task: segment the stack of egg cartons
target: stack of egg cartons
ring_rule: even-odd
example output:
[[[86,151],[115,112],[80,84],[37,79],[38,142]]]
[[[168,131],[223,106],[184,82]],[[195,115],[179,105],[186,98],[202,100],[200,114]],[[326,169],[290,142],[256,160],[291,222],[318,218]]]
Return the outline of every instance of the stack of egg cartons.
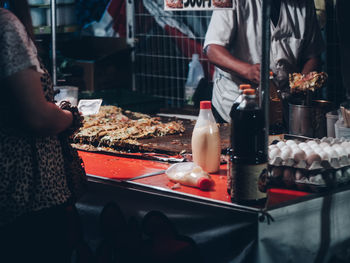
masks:
[[[301,142],[293,140],[281,141],[275,144],[269,146],[269,182],[271,186],[282,186],[290,188],[296,188],[304,190],[308,189],[313,191],[327,189],[336,185],[348,183],[350,180],[350,141],[343,139],[326,138],[318,139]]]

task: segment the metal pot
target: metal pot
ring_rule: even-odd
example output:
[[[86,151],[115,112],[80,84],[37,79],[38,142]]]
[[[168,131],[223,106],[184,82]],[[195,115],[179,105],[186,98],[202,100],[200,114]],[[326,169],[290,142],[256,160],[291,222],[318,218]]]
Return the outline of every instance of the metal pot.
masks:
[[[327,128],[326,113],[332,109],[332,103],[328,101],[322,100],[316,100],[312,102],[311,106],[299,105],[293,104],[289,104],[289,133],[291,134],[298,135],[315,138],[321,138],[327,136]]]

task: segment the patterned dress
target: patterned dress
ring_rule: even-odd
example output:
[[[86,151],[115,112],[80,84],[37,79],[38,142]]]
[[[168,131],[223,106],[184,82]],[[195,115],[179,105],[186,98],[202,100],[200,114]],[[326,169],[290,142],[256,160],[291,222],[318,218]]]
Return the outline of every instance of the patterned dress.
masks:
[[[40,137],[32,135],[18,129],[6,126],[2,120],[9,116],[12,109],[6,104],[0,106],[0,226],[4,225],[11,222],[19,216],[34,211],[38,211],[42,209],[65,203],[69,198],[71,194],[68,188],[64,170],[64,166],[61,146],[57,136]],[[0,94],[11,94],[5,92],[6,86],[2,84],[4,79],[20,71],[31,67],[42,74],[41,81],[45,97],[48,101],[53,102],[54,93],[52,84],[49,76],[46,70],[41,67],[37,55],[37,51],[35,46],[28,36],[22,23],[18,20],[16,16],[6,9],[0,8]],[[12,108],[17,106],[11,105]]]

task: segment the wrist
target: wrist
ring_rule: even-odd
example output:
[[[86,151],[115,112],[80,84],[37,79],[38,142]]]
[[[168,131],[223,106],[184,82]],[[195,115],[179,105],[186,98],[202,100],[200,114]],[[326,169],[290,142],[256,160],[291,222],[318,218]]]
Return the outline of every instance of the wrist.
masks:
[[[68,110],[62,110],[64,113],[67,119],[68,119],[69,127],[72,125],[73,121],[73,116],[72,112],[71,112]]]
[[[245,63],[246,62],[241,62],[239,66],[238,74],[243,78],[247,80],[250,80],[250,73],[249,75],[251,64]]]
[[[65,133],[69,136],[73,134],[80,129],[83,125],[83,118],[80,113],[77,107],[75,106],[71,106],[70,102],[64,101],[62,103],[61,101],[60,107],[71,121],[69,122],[71,123],[70,126],[63,132]]]

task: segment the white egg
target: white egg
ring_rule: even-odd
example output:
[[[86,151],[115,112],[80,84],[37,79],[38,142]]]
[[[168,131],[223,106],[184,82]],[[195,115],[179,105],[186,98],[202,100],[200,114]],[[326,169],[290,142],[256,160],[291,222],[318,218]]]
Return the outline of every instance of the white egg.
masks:
[[[279,149],[282,151],[286,149],[291,150],[292,150],[290,146],[286,145],[285,145],[281,148]]]
[[[290,146],[296,145],[296,142],[293,140],[287,140],[285,143]]]
[[[296,144],[294,145],[290,145],[290,147],[292,150],[296,149],[300,149],[301,150],[299,146]]]
[[[318,152],[318,153],[322,159],[323,160],[329,160],[329,156],[328,155],[325,151],[320,151],[322,152]]]
[[[308,147],[304,147],[303,151],[304,150],[306,152],[314,152],[314,150],[312,148]]]
[[[338,143],[342,140],[339,138],[334,138],[332,142],[333,144]]]
[[[331,146],[333,149],[342,148],[340,144],[335,144]]]
[[[292,151],[288,148],[285,147],[281,152],[281,155],[280,155],[283,160],[286,160],[291,157],[291,155]]]
[[[316,153],[311,149],[304,149],[305,155],[306,153],[306,158],[311,154]]]
[[[350,147],[350,142],[346,141],[344,142],[342,142],[341,145],[344,149],[345,148]]]
[[[280,149],[284,146],[286,145],[284,141],[280,141],[276,144],[277,146],[277,147],[281,148]]]
[[[325,180],[324,182],[322,175],[320,174],[315,175],[317,176],[311,176],[309,179],[311,183],[320,184],[325,184]]]
[[[311,140],[312,141],[308,141],[307,144],[311,147],[313,145],[317,145],[317,143],[315,141]]]
[[[350,152],[350,147],[346,147],[348,148],[345,148],[345,150],[349,156]]]
[[[276,157],[280,155],[281,151],[279,148],[275,148],[271,150],[269,150],[269,158],[270,160],[274,160]]]
[[[285,168],[283,172],[283,182],[287,185],[285,186],[290,187],[294,186],[295,182],[295,174],[293,169],[289,168]]]
[[[274,144],[268,146],[269,150],[271,150],[276,148],[280,149]]]
[[[343,171],[343,176],[345,176],[345,180],[348,181],[350,180],[350,168],[345,168]]]
[[[303,149],[306,145],[307,146],[308,145],[304,142],[302,142],[298,144],[299,148]]]
[[[281,167],[274,167],[271,172],[271,176],[275,178],[278,178],[282,176],[283,172],[283,168]]]
[[[343,177],[342,179],[343,174],[341,170],[342,169],[340,169],[336,171],[335,174],[336,181],[339,183],[342,182]]]
[[[330,147],[326,147],[325,149],[324,147],[324,151],[328,154],[329,158],[329,159],[334,158],[338,158],[338,155],[336,151]]]
[[[311,154],[307,157],[306,162],[309,164],[307,165],[312,165],[313,163],[317,161],[320,162],[322,159],[320,155],[316,153],[312,153],[314,154]]]
[[[312,145],[311,148],[314,150],[318,150],[322,148],[317,144],[316,145]]]
[[[339,157],[345,156],[348,154],[341,148],[335,148],[335,150],[337,153]]]
[[[311,149],[313,149],[315,153],[317,153],[323,150],[322,149],[321,147],[317,145],[318,146],[315,146]]]
[[[318,145],[322,148],[325,148],[326,147],[330,145],[326,142],[322,142]]]
[[[330,146],[327,146],[323,148],[323,151],[328,152],[334,149]]]
[[[292,153],[292,157],[296,162],[300,162],[300,161],[305,159],[306,155],[306,154],[303,150],[299,149],[295,149],[297,150],[293,150]]]
[[[296,180],[300,180],[306,176],[306,173],[301,170],[298,169],[295,173],[295,178]]]

